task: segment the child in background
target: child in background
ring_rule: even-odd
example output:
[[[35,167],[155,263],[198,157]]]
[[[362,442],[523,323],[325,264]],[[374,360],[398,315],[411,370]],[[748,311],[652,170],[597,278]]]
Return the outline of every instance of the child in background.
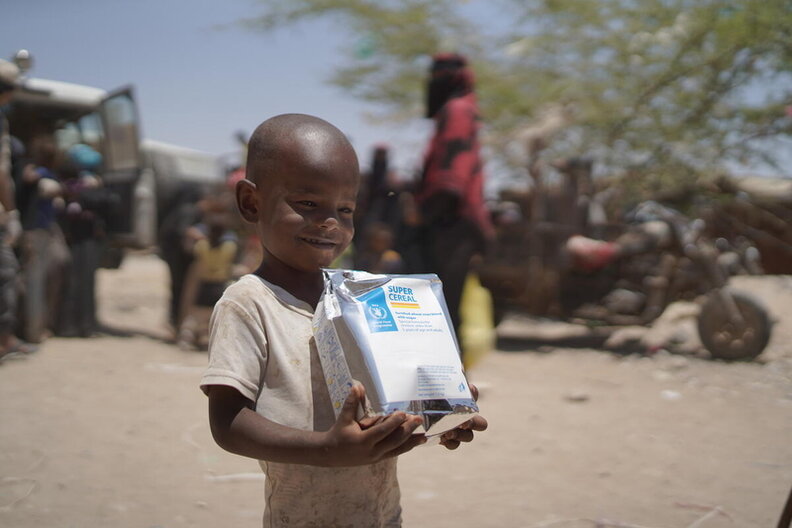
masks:
[[[363,251],[357,256],[355,268],[377,274],[396,274],[404,272],[404,265],[400,254],[393,249],[394,235],[387,223],[375,222],[366,227],[363,245]]]
[[[195,287],[188,287],[185,291],[184,317],[180,327],[178,344],[181,349],[199,348],[208,333],[208,324],[212,309],[233,277],[233,268],[238,250],[238,246],[235,234],[229,229],[229,219],[225,213],[215,212],[208,214],[202,227],[206,232],[206,236],[196,241],[192,247],[194,261],[190,275],[194,277]]]
[[[216,443],[230,452],[259,460],[266,477],[264,526],[401,526],[400,494],[396,474],[396,456],[426,441],[424,436],[413,434],[422,419],[400,411],[376,420],[355,421],[356,410],[365,397],[363,386],[354,386],[336,419],[312,336],[312,316],[323,289],[322,267],[328,267],[350,244],[353,234],[353,217],[359,182],[357,155],[343,133],[322,119],[298,114],[273,117],[258,127],[250,140],[246,176],[236,187],[237,205],[244,220],[255,225],[263,250],[263,259],[256,273],[244,276],[227,289],[215,308],[210,325],[209,364],[200,385],[208,396],[210,425]],[[486,420],[478,416],[462,426],[444,434],[441,441],[449,450],[473,439],[473,431],[486,429]]]

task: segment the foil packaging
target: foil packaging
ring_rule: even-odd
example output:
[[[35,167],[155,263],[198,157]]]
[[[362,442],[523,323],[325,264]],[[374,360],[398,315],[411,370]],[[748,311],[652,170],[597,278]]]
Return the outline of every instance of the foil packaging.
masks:
[[[381,275],[349,270],[324,269],[324,292],[313,319],[314,336],[331,399],[337,416],[353,384],[358,381],[365,387],[367,398],[365,409],[361,409],[358,417],[386,415],[396,411],[403,411],[423,417],[423,427],[416,430],[431,436],[450,430],[472,418],[478,412],[462,368],[458,346],[442,291],[442,284],[436,275]]]

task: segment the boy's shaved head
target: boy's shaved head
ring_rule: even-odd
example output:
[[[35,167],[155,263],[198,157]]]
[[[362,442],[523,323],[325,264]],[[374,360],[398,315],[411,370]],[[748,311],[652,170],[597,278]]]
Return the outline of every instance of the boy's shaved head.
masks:
[[[260,124],[253,133],[248,144],[246,178],[259,185],[269,174],[276,173],[282,162],[303,164],[309,166],[318,166],[328,162],[345,163],[354,163],[354,170],[358,171],[356,154],[346,137],[341,131],[328,122],[316,117],[304,114],[283,114],[271,118]]]
[[[249,140],[246,177],[236,183],[236,200],[241,216],[248,222],[254,224],[264,251],[262,263],[257,273],[262,277],[293,292],[302,292],[312,304],[322,288],[321,268],[330,266],[349,245],[354,233],[354,213],[360,178],[357,155],[344,134],[330,123],[316,117],[300,114],[284,114],[272,118],[259,125]]]

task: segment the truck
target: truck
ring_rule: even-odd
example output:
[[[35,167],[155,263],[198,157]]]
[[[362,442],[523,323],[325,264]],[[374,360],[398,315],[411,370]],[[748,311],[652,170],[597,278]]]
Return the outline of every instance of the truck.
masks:
[[[55,80],[36,78],[24,75],[7,115],[10,133],[28,147],[35,136],[45,134],[53,137],[59,151],[64,152],[77,143],[87,144],[102,154],[103,160],[100,176],[106,188],[118,198],[118,208],[106,224],[109,257],[102,260],[105,267],[117,267],[127,249],[150,249],[156,247],[158,228],[175,194],[183,191],[185,186],[208,187],[223,183],[224,176],[218,156],[190,148],[142,138],[139,114],[132,84],[108,92],[98,88]],[[17,53],[14,60],[26,74],[30,55],[24,50]]]

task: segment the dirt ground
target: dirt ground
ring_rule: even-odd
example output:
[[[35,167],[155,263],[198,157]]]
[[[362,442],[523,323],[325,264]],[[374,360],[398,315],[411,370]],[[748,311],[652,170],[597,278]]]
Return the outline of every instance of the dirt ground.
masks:
[[[506,340],[471,372],[472,382],[482,386],[481,408],[491,428],[454,453],[435,446],[419,448],[401,458],[399,468],[406,527],[570,527],[611,526],[652,528],[772,527],[778,521],[792,478],[792,277],[763,277],[744,280],[741,285],[763,298],[778,321],[769,347],[757,363],[725,363],[709,360],[696,353],[621,354],[571,346],[569,342],[538,345],[535,338],[549,329],[560,334],[557,326],[512,316],[500,329]],[[101,321],[115,332],[92,339],[50,339],[33,355],[1,362],[0,374],[0,527],[260,527],[263,507],[263,478],[255,462],[225,453],[212,442],[207,423],[205,398],[197,387],[206,353],[182,351],[164,340],[167,281],[164,265],[153,255],[130,257],[120,270],[103,270],[99,276]],[[667,321],[666,335],[685,330],[683,317]]]

